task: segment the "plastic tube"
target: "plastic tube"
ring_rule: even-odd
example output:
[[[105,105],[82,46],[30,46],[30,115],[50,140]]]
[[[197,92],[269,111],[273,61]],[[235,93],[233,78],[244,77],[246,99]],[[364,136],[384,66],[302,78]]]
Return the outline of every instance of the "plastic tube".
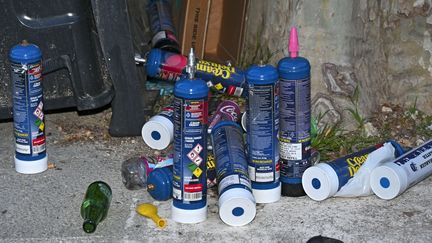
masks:
[[[388,200],[396,197],[412,186],[423,180],[432,174],[432,140],[430,140],[422,145],[411,150],[402,156],[394,160],[374,169],[371,174],[371,179],[370,183],[373,191],[380,198]]]
[[[303,173],[302,182],[303,187],[307,195],[313,200],[320,201],[335,195],[351,178],[353,178],[362,165],[367,161],[372,153],[383,147],[382,143],[342,157],[327,163],[319,163],[309,168]],[[373,159],[380,160],[385,160],[387,161],[393,159],[403,153],[403,149],[397,143],[393,142],[393,144],[389,143],[385,145],[386,149],[382,151]]]
[[[147,145],[153,149],[162,150],[168,147],[173,141],[174,136],[173,115],[173,107],[169,106],[164,108],[160,113],[150,118],[144,125],[141,132],[144,141]]]

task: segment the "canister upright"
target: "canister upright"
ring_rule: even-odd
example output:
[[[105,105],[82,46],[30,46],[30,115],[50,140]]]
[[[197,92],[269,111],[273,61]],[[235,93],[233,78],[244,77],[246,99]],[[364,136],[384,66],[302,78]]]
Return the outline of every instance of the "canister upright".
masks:
[[[10,50],[9,57],[11,64],[11,77],[13,85],[13,114],[15,142],[15,168],[17,172],[27,174],[33,174],[42,172],[47,169],[47,161],[46,144],[44,106],[42,80],[42,64],[41,60],[42,56],[41,50],[36,45],[31,44],[24,40]]]
[[[257,203],[270,203],[278,201],[281,195],[281,188],[279,180],[279,150],[277,137],[279,128],[279,89],[278,74],[276,68],[270,65],[254,65],[248,69],[246,74],[248,98],[247,103],[247,120],[248,166],[249,176],[252,182],[252,191]]]
[[[298,56],[298,52],[299,48],[296,28],[292,28],[290,34],[289,48],[290,56],[280,60],[278,64],[278,69],[280,80],[280,129],[279,138],[282,191],[283,196],[301,196],[305,195],[302,185],[301,180],[303,172],[311,165],[310,157],[311,157],[311,93],[310,70],[310,62],[305,58]]]
[[[173,220],[180,223],[198,223],[207,219],[207,182],[206,178],[207,144],[208,100],[208,88],[205,82],[200,79],[195,79],[194,75],[195,71],[195,58],[192,49],[189,57],[188,72],[190,77],[179,80],[175,85],[173,107],[174,105],[174,155],[173,178],[173,194],[172,217]]]

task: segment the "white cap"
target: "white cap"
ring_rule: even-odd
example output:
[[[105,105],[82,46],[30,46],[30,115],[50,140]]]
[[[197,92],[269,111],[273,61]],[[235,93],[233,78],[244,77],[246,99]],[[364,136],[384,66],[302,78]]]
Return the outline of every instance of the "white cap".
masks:
[[[249,190],[242,188],[234,188],[226,191],[219,197],[219,215],[222,221],[227,224],[231,226],[243,226],[251,222],[255,218],[256,212],[256,205],[255,200],[252,194]]]
[[[314,166],[310,167],[304,171],[302,178],[302,185],[304,190],[308,196],[312,199],[317,201],[321,201],[335,195],[338,190],[339,186],[339,181],[338,177],[336,173],[332,167],[326,163],[319,163]]]
[[[172,203],[171,211],[172,217],[172,219],[175,221],[179,223],[191,224],[198,223],[205,221],[207,218],[207,203],[204,207],[197,209],[183,209],[175,207]]]
[[[252,191],[256,201],[256,203],[272,203],[278,201],[281,197],[281,185],[279,182],[279,184],[276,188],[268,189],[252,189]]]
[[[44,172],[48,167],[48,155],[47,155],[43,158],[38,160],[26,161],[18,159],[14,156],[15,164],[15,169],[18,173],[27,174],[34,174]]]
[[[247,121],[247,114],[245,111],[242,115],[241,120],[241,124],[244,131],[247,132],[247,125],[246,127]]]
[[[169,144],[173,141],[174,133],[174,127],[172,121],[164,116],[157,115],[150,118],[149,122],[146,122],[142,128],[142,136],[144,141],[147,145],[153,149],[157,149],[160,150],[164,149],[169,146]]]
[[[408,188],[408,179],[405,173],[393,163],[389,163],[378,167],[373,170],[370,177],[370,183],[372,190],[376,195],[382,199],[386,199],[387,200],[392,199],[396,197]]]

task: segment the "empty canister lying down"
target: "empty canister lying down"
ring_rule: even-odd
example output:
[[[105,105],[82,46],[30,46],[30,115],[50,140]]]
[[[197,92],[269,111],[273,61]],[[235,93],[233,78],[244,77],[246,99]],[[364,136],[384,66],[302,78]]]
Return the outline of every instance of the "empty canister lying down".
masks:
[[[372,171],[370,183],[373,191],[378,197],[389,200],[394,198],[403,193],[407,189],[426,178],[432,174],[432,140],[430,140],[422,145],[409,151],[404,155],[394,160],[376,168]]]
[[[216,164],[218,186],[219,198],[219,214],[222,221],[231,226],[242,226],[248,224],[254,219],[256,212],[256,203],[251,188],[251,183],[248,174],[248,168],[243,140],[242,130],[240,126],[234,122],[230,121],[221,121],[214,126],[212,130],[211,136]]]
[[[307,169],[302,176],[302,185],[307,195],[313,200],[320,201],[335,195],[357,172],[366,161],[371,153],[382,147],[386,147],[387,148],[372,159],[383,161],[389,161],[404,153],[401,146],[395,142],[392,141],[391,143],[379,144],[342,157],[330,162],[324,163],[319,163]],[[369,186],[369,182],[367,182],[367,186]]]
[[[153,149],[162,150],[168,147],[171,142],[172,144],[174,135],[173,114],[174,109],[170,106],[166,106],[168,107],[163,108],[160,113],[152,117],[146,122],[142,128],[142,136],[144,141],[147,145]]]

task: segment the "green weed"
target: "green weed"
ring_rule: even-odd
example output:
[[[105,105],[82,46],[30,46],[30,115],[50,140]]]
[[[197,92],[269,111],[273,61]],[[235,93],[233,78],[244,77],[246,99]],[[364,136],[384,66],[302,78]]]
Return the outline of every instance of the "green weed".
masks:
[[[346,109],[352,116],[356,122],[358,128],[363,129],[364,127],[365,121],[366,119],[360,114],[359,109],[358,110],[359,105],[358,103],[360,94],[359,87],[360,86],[356,86],[356,87],[352,96],[351,98],[350,96],[350,100],[354,108],[348,108]]]
[[[417,109],[417,99],[418,97],[416,96],[413,104],[408,108],[408,112],[411,114],[415,114],[418,110]]]

